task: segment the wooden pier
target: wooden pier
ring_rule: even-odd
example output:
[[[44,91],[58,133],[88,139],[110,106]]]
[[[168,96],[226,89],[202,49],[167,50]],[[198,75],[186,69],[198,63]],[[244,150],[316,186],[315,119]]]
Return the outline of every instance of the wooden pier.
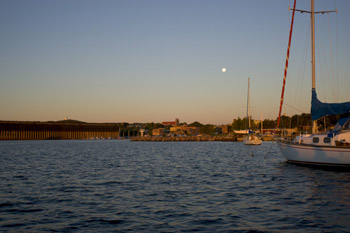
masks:
[[[80,139],[103,138],[119,138],[120,126],[117,124],[109,124],[87,123],[62,123],[40,122],[18,122],[0,121],[0,140],[39,140],[62,139]]]

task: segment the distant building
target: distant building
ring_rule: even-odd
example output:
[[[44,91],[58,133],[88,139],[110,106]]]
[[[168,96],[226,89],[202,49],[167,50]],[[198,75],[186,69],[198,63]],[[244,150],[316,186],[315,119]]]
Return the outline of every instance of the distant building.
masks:
[[[170,121],[162,122],[162,125],[167,126],[171,126],[175,127],[179,125],[179,119],[177,118],[176,117],[175,121]]]
[[[170,129],[170,133],[173,134],[180,135],[184,134],[189,135],[197,135],[199,132],[199,128],[197,127],[191,127],[185,124],[184,125],[172,127]]]
[[[156,128],[158,129],[153,129],[152,131],[152,135],[155,136],[163,136],[163,135],[165,131],[165,129],[163,128]]]
[[[140,136],[143,137],[144,135],[145,129],[140,129]]]
[[[229,125],[223,125],[222,128],[223,134],[229,134]]]

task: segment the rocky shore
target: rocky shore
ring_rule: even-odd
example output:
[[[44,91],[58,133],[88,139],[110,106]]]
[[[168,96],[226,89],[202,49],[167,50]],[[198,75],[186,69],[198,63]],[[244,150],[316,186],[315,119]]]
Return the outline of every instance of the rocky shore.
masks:
[[[168,136],[162,137],[158,136],[150,137],[135,137],[130,140],[133,141],[154,141],[158,142],[169,141],[226,141],[230,142],[237,141],[237,138],[233,136],[210,136],[204,135],[206,136]]]
[[[243,137],[227,136],[215,136],[203,135],[201,136],[163,136],[143,137],[134,137],[130,140],[133,141],[145,141],[164,142],[168,142],[181,141],[185,142],[190,141],[212,141],[233,142],[241,142],[243,139]],[[263,137],[263,141],[273,141],[274,139],[275,138],[269,137]]]

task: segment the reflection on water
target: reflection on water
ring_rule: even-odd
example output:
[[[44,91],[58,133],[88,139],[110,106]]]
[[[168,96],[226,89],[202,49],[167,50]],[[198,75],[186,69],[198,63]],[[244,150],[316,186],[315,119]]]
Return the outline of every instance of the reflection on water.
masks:
[[[84,232],[109,231],[151,231],[164,232],[197,231],[211,232],[216,231],[306,232],[335,231],[350,231],[350,227],[347,221],[350,216],[350,173],[323,170],[292,165],[285,162],[274,142],[265,142],[260,146],[246,146],[241,143],[223,142],[161,142],[97,141],[0,141],[0,229],[6,231],[80,231]]]

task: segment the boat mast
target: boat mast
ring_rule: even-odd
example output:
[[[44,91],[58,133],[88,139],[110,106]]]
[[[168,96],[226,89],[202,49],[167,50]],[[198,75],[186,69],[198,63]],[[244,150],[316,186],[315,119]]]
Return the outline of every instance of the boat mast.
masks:
[[[291,43],[292,34],[293,28],[294,19],[296,3],[296,0],[294,0],[294,3],[292,17],[290,29],[289,38],[287,53],[286,61],[285,65],[283,81],[282,91],[281,93],[280,106],[278,118],[276,129],[277,127],[278,129],[280,121],[284,97],[285,84],[287,75],[288,63],[289,58],[289,54]]]
[[[263,134],[263,114],[261,111],[261,134]]]
[[[292,10],[298,11],[302,13],[310,13],[311,17],[311,57],[312,55],[311,59],[312,67],[311,66],[312,74],[312,91],[315,90],[316,87],[315,82],[315,14],[319,14],[319,13],[323,14],[325,13],[336,12],[337,14],[337,10],[333,11],[319,11],[315,12],[314,5],[314,0],[311,0],[311,11],[301,10],[295,9],[295,8]],[[317,131],[317,120],[313,121],[312,132],[312,133],[316,133]]]
[[[311,0],[311,42],[312,66],[312,90],[315,90],[315,17],[314,4],[314,0]]]
[[[249,128],[248,127],[249,131],[251,127],[250,114],[251,116],[250,105],[250,78],[248,78],[248,104],[247,102],[248,106],[247,104],[248,108],[248,120]]]
[[[312,68],[311,66],[312,72],[312,91],[315,90],[315,15],[314,4],[314,0],[311,0],[311,49],[312,59],[311,57]],[[314,120],[312,126],[312,132],[313,134],[317,133],[317,120]]]
[[[316,90],[315,77],[315,13],[320,13],[325,14],[323,13],[337,12],[337,10],[333,11],[325,11],[315,12],[314,5],[314,0],[311,0],[311,13],[310,11],[311,17],[311,43],[312,65],[312,91],[314,91]],[[312,126],[312,133],[314,134],[318,132],[317,125],[317,120],[314,120]]]

